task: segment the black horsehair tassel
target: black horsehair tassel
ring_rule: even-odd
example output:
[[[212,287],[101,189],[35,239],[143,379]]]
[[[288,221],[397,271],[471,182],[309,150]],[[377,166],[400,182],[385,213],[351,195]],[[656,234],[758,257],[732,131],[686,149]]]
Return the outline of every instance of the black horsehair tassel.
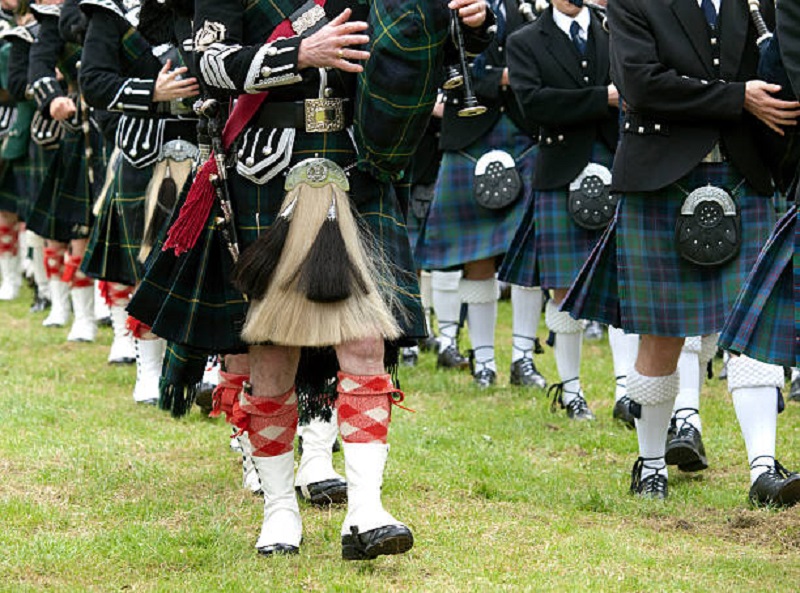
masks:
[[[291,221],[297,201],[296,196],[284,209],[266,232],[261,235],[241,255],[233,271],[232,281],[235,287],[243,293],[254,299],[262,299],[266,293],[273,275],[280,260],[287,237]]]
[[[158,193],[156,198],[156,202],[151,219],[145,230],[145,236],[143,240],[144,245],[152,248],[156,243],[160,232],[171,216],[177,203],[178,195],[178,191],[177,186],[173,178],[168,164],[167,163],[164,177],[161,182]]]
[[[312,302],[331,303],[346,300],[353,294],[353,285],[356,284],[364,293],[368,292],[365,281],[353,262],[347,250],[337,214],[336,195],[331,188],[332,198],[328,213],[308,254],[299,271],[298,289]]]

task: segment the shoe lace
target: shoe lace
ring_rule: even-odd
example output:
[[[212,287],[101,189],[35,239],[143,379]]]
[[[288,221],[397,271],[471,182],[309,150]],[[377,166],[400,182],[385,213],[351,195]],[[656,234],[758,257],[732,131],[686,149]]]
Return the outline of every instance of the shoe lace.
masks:
[[[563,402],[563,394],[568,393],[575,394],[577,397],[570,402],[570,406],[579,399],[583,399],[578,391],[571,391],[566,389],[566,384],[578,380],[578,376],[559,383],[555,383],[548,388],[546,397],[550,398],[552,397],[550,409],[551,409],[551,413],[555,413],[557,409],[557,404],[562,410],[566,407]],[[584,405],[586,405],[585,399],[583,401]]]
[[[589,411],[588,405],[585,399],[581,395],[577,395],[570,403],[566,405],[566,409],[574,416],[585,413]]]
[[[528,355],[533,351],[528,350],[524,352],[524,358],[517,360],[517,368],[521,376],[528,376],[538,373],[534,363],[532,357]]]
[[[699,416],[699,411],[694,408],[681,408],[674,411],[671,421],[671,426],[674,430],[676,435],[681,434],[689,438],[695,438],[695,434],[700,435],[699,431],[693,424],[688,421],[693,416]],[[680,412],[690,412],[686,415],[680,418],[676,415]],[[679,421],[681,425],[677,425]]]
[[[666,471],[666,465],[647,465],[647,462],[661,461],[661,458],[647,458],[639,457],[632,468],[630,492],[635,493],[654,494],[665,495],[667,491],[667,477],[660,472]],[[643,479],[642,474],[644,468],[655,471]]]
[[[772,456],[766,455],[762,455],[754,458],[750,463],[750,468],[752,469],[756,467],[763,467],[767,468],[767,473],[775,474],[779,477],[785,479],[790,477],[791,473],[779,462]],[[770,462],[765,461],[760,463],[756,463],[760,459],[766,460],[770,460]]]

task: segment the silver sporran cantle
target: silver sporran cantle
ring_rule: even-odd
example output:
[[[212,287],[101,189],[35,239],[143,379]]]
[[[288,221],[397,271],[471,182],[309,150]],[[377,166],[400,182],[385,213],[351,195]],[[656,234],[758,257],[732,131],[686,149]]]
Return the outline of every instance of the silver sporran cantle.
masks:
[[[498,210],[508,206],[517,200],[522,190],[522,182],[513,157],[507,152],[500,150],[493,150],[483,155],[475,164],[473,191],[476,202],[482,207],[493,210]]]
[[[615,214],[618,197],[610,192],[612,175],[608,167],[595,163],[589,163],[579,175],[570,183],[568,199],[568,210],[573,222],[580,227],[589,230],[600,230],[607,226]]]
[[[676,246],[681,257],[694,264],[705,267],[712,267],[724,264],[736,257],[741,247],[741,218],[739,208],[732,196],[725,189],[709,185],[693,190],[682,204],[675,231]]]

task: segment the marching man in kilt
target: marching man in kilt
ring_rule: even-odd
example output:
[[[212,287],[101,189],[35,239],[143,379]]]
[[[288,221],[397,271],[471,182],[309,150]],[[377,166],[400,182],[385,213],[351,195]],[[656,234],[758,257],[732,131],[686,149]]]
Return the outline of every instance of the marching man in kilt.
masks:
[[[298,398],[335,399],[347,475],[348,512],[342,530],[342,554],[345,559],[364,559],[405,552],[414,543],[410,530],[382,508],[381,483],[388,453],[387,436],[392,404],[403,399],[386,370],[384,355],[396,364],[398,340],[423,338],[425,331],[409,244],[392,184],[409,160],[430,116],[450,13],[445,3],[405,0],[370,2],[355,0],[259,0],[245,4],[235,0],[199,0],[195,6],[195,46],[202,84],[218,99],[239,95],[222,134],[216,127],[222,106],[206,102],[215,155],[202,166],[164,245],[167,251],[157,253],[128,309],[133,316],[151,325],[155,334],[211,352],[248,353],[249,364],[235,372],[250,369],[232,409],[241,430],[247,430],[264,492],[264,521],[256,546],[261,555],[297,553],[302,537],[302,526],[293,484],[293,443],[298,420]],[[486,3],[481,0],[453,0],[475,52],[488,42]],[[306,402],[319,410],[326,401]]]
[[[496,273],[499,260],[506,252],[532,195],[530,182],[536,153],[535,129],[523,115],[510,88],[506,63],[506,39],[524,23],[517,0],[492,0],[491,6],[498,19],[497,35],[491,46],[475,59],[471,69],[476,99],[486,110],[481,115],[465,116],[466,99],[461,89],[446,91],[440,146],[444,153],[434,198],[420,236],[416,254],[421,268],[448,271],[448,276],[434,276],[434,305],[437,309],[437,288],[440,292],[439,298],[446,309],[437,310],[437,318],[447,326],[441,332],[452,331],[452,339],[440,342],[440,354],[451,352],[450,358],[457,360],[454,339],[459,309],[448,296],[454,297],[456,285],[461,302],[467,305],[467,321],[472,349],[473,378],[476,385],[485,389],[496,382],[495,335],[499,289]],[[543,294],[537,287],[512,286],[513,330],[513,349],[510,383],[543,389],[546,383],[533,362],[537,324],[541,313]],[[451,270],[464,269],[460,280]],[[445,358],[443,366],[451,366]]]
[[[102,179],[105,158],[100,135],[90,121],[91,116],[77,94],[77,68],[81,53],[79,39],[65,38],[74,34],[71,27],[60,28],[61,3],[31,5],[41,26],[38,41],[31,47],[28,79],[39,111],[33,123],[36,140],[53,144],[61,139],[36,201],[28,225],[30,229],[47,240],[45,264],[50,282],[52,308],[44,326],[64,326],[70,318],[69,301],[71,296],[75,318],[67,339],[71,341],[94,341],[97,329],[94,313],[94,282],[79,270],[93,220],[91,209],[95,182]]]
[[[777,88],[756,78],[759,50],[746,3],[729,0],[676,0],[670,3],[615,0],[609,4],[609,26],[611,30],[612,76],[627,104],[622,139],[613,164],[613,189],[622,193],[615,218],[572,287],[563,307],[576,317],[597,319],[642,335],[637,361],[628,376],[628,392],[636,418],[640,455],[632,470],[631,492],[642,496],[665,498],[668,494],[664,444],[680,382],[676,365],[686,336],[707,336],[720,331],[741,285],[769,234],[774,216],[771,173],[756,145],[755,134],[761,125],[776,127],[800,116],[800,104],[774,98]],[[774,460],[775,426],[783,370],[742,356],[729,362],[728,382],[745,440],[751,467],[750,499],[755,503],[791,504],[800,497],[795,478]],[[772,1],[762,3],[770,13]]]
[[[615,197],[609,191],[611,180],[610,168],[618,136],[618,91],[610,81],[608,33],[603,29],[601,20],[579,0],[554,0],[535,23],[515,33],[509,40],[508,57],[511,86],[527,118],[540,126],[538,155],[533,173],[534,198],[501,270],[500,279],[527,286],[541,286],[554,292],[546,307],[545,321],[555,336],[554,353],[561,382],[552,386],[554,411],[558,404],[572,420],[594,420],[580,385],[580,370],[583,323],[558,309],[568,289],[614,213]],[[611,328],[609,334],[614,357],[632,362],[639,337]],[[625,380],[624,373],[617,372],[618,384]],[[625,389],[618,389],[618,399],[623,400]]]
[[[181,43],[192,38],[192,3],[147,1],[140,3],[109,0],[81,0],[80,7],[88,19],[80,77],[82,91],[88,104],[118,116],[117,125],[107,130],[109,143],[117,147],[109,166],[107,188],[98,205],[98,218],[93,228],[82,267],[85,273],[102,281],[103,293],[110,306],[114,339],[108,358],[110,364],[136,360],[137,378],[132,398],[138,403],[156,404],[159,398],[159,386],[166,343],[135,323],[133,340],[129,333],[126,308],[131,294],[143,275],[143,264],[160,229],[171,215],[180,192],[199,158],[196,135],[197,121],[189,99],[199,94],[197,79],[188,74],[187,64],[193,65],[190,52],[182,55]]]
[[[720,337],[720,345],[740,354],[763,362],[786,367],[800,367],[800,350],[798,344],[799,330],[797,312],[800,305],[800,286],[796,256],[797,248],[800,243],[800,228],[797,223],[797,204],[800,188],[796,184],[800,178],[800,168],[797,168],[790,209],[778,222],[745,283]],[[800,40],[797,35],[800,25],[800,3],[783,1],[776,4],[777,20],[776,40],[780,39],[780,62],[784,72],[778,72],[782,87],[781,98],[789,99],[793,96],[800,101]],[[780,503],[789,504],[800,500],[800,475],[793,473],[789,474],[775,461],[776,471],[781,472],[788,484],[782,489]],[[766,456],[756,461],[759,465],[774,458],[775,450],[774,440],[775,422],[771,414],[766,428],[773,433],[767,433],[762,451],[751,451],[748,442],[748,454]],[[770,126],[780,136],[792,134],[797,138],[797,128]],[[779,124],[785,126],[794,123],[784,119]],[[794,165],[798,166],[795,154]]]

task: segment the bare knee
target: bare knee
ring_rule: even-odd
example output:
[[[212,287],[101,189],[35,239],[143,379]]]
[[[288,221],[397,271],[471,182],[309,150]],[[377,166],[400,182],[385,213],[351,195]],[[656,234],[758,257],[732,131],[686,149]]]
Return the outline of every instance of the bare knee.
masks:
[[[384,356],[384,347],[383,338],[376,337],[348,342],[337,346],[336,351],[340,367],[343,372],[358,375],[376,375],[385,373]]]
[[[647,335],[642,334],[635,369],[644,376],[665,376],[674,373],[677,368],[678,361],[685,338],[681,337],[670,337]]]
[[[300,356],[300,348],[294,348],[278,346],[252,346],[249,351],[249,364],[251,383],[253,387],[253,394],[262,397],[274,397],[284,394],[294,386],[296,374]]]

